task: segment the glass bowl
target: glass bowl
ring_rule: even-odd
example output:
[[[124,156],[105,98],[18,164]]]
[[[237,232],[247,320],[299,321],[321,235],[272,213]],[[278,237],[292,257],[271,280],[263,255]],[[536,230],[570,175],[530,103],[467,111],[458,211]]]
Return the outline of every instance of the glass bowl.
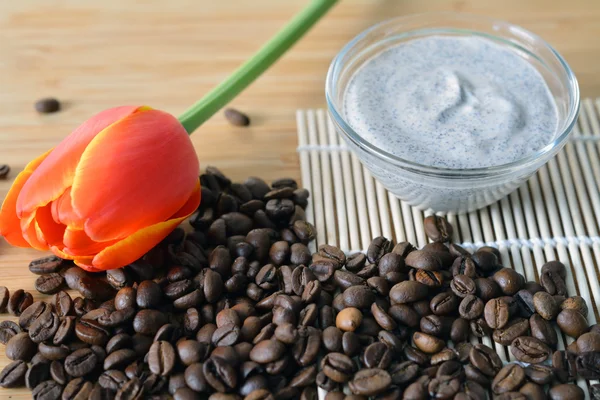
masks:
[[[478,16],[453,13],[426,13],[393,19],[376,25],[358,35],[339,52],[330,65],[326,82],[326,97],[329,113],[338,132],[367,169],[393,194],[419,209],[457,213],[469,212],[491,204],[516,189],[563,147],[576,121],[580,105],[578,83],[571,69],[558,52],[538,36],[510,23],[485,18]],[[344,117],[342,107],[347,86],[357,69],[375,55],[400,43],[432,35],[479,36],[493,41],[514,51],[536,68],[545,80],[556,103],[558,114],[557,131],[552,141],[539,150],[513,162],[485,168],[455,169],[434,167],[403,159],[383,150],[366,140],[349,126]]]

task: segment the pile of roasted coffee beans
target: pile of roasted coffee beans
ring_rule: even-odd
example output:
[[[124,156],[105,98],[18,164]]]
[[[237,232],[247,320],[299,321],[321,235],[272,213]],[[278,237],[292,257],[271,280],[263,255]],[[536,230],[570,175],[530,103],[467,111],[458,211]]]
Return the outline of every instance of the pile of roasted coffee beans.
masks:
[[[176,230],[142,259],[124,268],[100,274],[90,274],[61,259],[49,257],[31,262],[30,271],[37,275],[36,290],[53,296],[50,302],[34,302],[30,293],[0,288],[0,308],[18,317],[18,322],[0,322],[0,338],[8,358],[14,360],[0,372],[0,387],[30,387],[35,399],[169,399],[254,400],[317,399],[317,386],[328,392],[326,399],[487,399],[531,399],[576,400],[585,398],[575,379],[600,379],[600,326],[589,327],[585,316],[592,311],[581,297],[567,297],[565,265],[555,261],[541,267],[540,284],[526,280],[512,269],[502,267],[499,253],[493,248],[481,248],[472,255],[451,241],[453,229],[444,218],[432,216],[425,219],[425,231],[433,242],[418,250],[406,241],[395,244],[383,237],[374,238],[366,253],[347,255],[334,246],[323,245],[312,255],[306,245],[314,238],[314,227],[304,220],[309,193],[287,178],[268,184],[254,177],[240,184],[233,183],[214,167],[201,176],[202,204],[190,221],[193,231]],[[471,338],[485,336],[508,347],[519,363],[503,364],[496,351],[482,344],[472,344]],[[564,334],[578,339],[564,351],[556,351],[558,342],[557,325]],[[80,294],[73,299],[65,289],[70,288]],[[590,392],[598,399],[594,385]]]

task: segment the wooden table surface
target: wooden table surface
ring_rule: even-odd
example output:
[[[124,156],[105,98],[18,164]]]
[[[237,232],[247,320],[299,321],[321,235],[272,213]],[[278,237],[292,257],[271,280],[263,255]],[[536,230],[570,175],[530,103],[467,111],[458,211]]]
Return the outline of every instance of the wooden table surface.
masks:
[[[0,200],[4,197],[15,175],[30,160],[56,144],[74,128],[94,113],[112,106],[126,104],[147,104],[177,115],[225,77],[246,59],[309,0],[170,0],[147,0],[143,2],[116,0],[0,1],[0,164],[9,164],[13,170],[8,181],[0,181]],[[231,104],[250,115],[253,123],[249,128],[231,127],[219,113],[192,136],[202,166],[215,165],[238,181],[251,174],[270,179],[285,175],[300,178],[296,152],[295,109],[324,107],[324,80],[330,61],[344,44],[367,27],[386,18],[427,11],[449,10],[473,13],[508,20],[541,35],[558,49],[570,64],[579,79],[583,97],[600,96],[600,23],[600,2],[596,0],[341,0],[339,4],[297,45]],[[34,278],[27,269],[29,261],[40,254],[33,251],[11,248],[0,238],[0,283],[12,291],[17,288],[33,290]],[[55,96],[64,103],[63,111],[50,115],[37,115],[32,103],[44,96]],[[0,398],[30,398],[29,390],[0,390]],[[0,348],[0,369],[9,362]]]

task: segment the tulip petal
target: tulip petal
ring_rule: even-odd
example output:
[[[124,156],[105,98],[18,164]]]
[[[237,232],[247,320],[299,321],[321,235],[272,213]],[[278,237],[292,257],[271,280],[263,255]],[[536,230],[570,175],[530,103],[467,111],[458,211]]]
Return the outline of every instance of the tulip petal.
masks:
[[[182,207],[197,183],[199,168],[198,160],[189,136],[176,118],[169,114],[158,110],[150,110],[133,114],[106,129],[94,138],[81,157],[71,190],[72,204],[76,213],[86,219],[85,230],[89,237],[98,242],[125,238],[139,230],[170,218],[174,212]]]
[[[65,229],[65,225],[56,222],[53,217],[51,209],[53,205],[49,204],[36,210],[36,222],[39,229],[38,237],[43,237],[45,242],[50,246],[62,246]]]
[[[30,178],[23,186],[21,193],[18,198],[16,208],[18,217],[31,212],[36,208],[45,205],[61,196],[67,187],[71,186],[79,159],[88,145],[99,133],[112,124],[139,110],[138,106],[124,106],[113,108],[103,111],[89,119],[76,129],[68,136],[53,150]]]
[[[85,232],[85,231],[68,227],[64,232],[64,239],[63,237],[64,246],[63,250],[65,253],[75,257],[79,257],[98,253],[108,246],[112,245],[117,241],[105,242],[96,242],[89,238]]]
[[[84,228],[84,222],[78,214],[73,210],[71,196],[71,188],[67,188],[59,198],[52,202],[52,216],[56,222],[81,230]]]
[[[15,179],[12,186],[6,196],[0,210],[0,235],[5,237],[6,241],[15,246],[22,247],[30,247],[30,245],[23,236],[21,229],[20,221],[17,215],[16,207],[17,201],[23,187],[36,169],[48,156],[52,149],[28,163],[25,168]]]
[[[95,256],[92,264],[86,266],[101,270],[105,270],[123,267],[137,260],[155,246],[171,232],[186,218],[196,210],[200,202],[200,187],[198,182],[195,190],[184,206],[174,215],[172,219],[153,225],[143,229],[107,248],[102,251]]]
[[[22,234],[26,241],[36,250],[45,251],[49,249],[49,247],[41,231],[37,225],[36,216],[37,210],[35,210],[31,213],[26,215],[21,218],[20,222]]]

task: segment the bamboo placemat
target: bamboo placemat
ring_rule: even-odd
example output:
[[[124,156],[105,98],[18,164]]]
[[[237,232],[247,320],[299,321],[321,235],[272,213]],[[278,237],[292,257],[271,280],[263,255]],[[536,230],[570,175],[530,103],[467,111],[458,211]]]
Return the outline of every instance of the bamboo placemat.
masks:
[[[561,152],[516,191],[494,204],[483,209],[463,215],[446,215],[454,227],[454,240],[469,249],[486,245],[497,247],[501,253],[503,265],[514,268],[529,280],[538,280],[541,267],[546,261],[559,260],[570,268],[567,280],[569,295],[583,296],[591,307],[588,319],[590,325],[597,322],[600,297],[600,275],[598,269],[600,256],[600,99],[583,99],[579,120],[569,141]],[[297,110],[298,146],[303,185],[312,192],[306,217],[316,225],[317,237],[312,249],[323,243],[336,245],[346,252],[365,251],[373,237],[382,236],[398,241],[408,241],[419,247],[428,243],[423,227],[424,213],[399,200],[378,183],[350,152],[336,132],[325,110]],[[489,338],[484,338],[483,343],[495,347],[504,362],[515,361],[507,347],[496,344]],[[574,340],[558,332],[559,340],[558,350],[562,350]],[[579,380],[579,384],[590,398],[588,384],[599,383]]]

